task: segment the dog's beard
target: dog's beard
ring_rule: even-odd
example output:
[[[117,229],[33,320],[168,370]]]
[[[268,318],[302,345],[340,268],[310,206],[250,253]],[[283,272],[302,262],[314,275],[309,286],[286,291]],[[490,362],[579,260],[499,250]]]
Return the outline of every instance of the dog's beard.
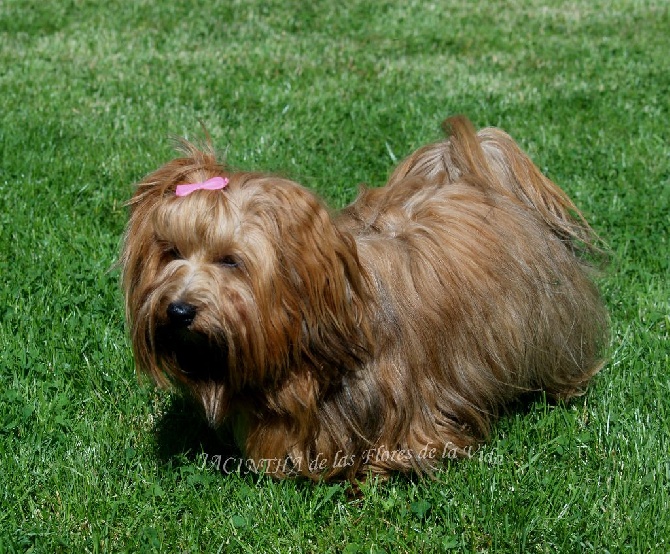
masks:
[[[169,324],[158,327],[155,340],[157,355],[167,362],[166,365],[177,368],[176,378],[180,380],[184,379],[190,381],[211,381],[224,383],[228,374],[228,354],[227,341],[221,338],[215,339],[201,332],[189,329],[177,328]]]
[[[220,426],[228,414],[231,387],[228,339],[222,329],[212,332],[211,325],[207,333],[199,326],[197,321],[190,325],[176,324],[163,316],[155,319],[150,314],[147,319],[146,338],[146,347],[152,360],[151,364],[164,374],[172,385],[183,391],[187,397],[191,398],[210,426],[216,428]],[[163,315],[166,310],[158,310]]]

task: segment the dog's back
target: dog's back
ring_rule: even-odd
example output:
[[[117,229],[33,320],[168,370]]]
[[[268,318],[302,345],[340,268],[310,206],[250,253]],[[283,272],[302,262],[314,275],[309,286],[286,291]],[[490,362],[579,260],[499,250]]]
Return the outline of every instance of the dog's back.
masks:
[[[477,134],[465,118],[445,121],[452,134],[448,139],[422,148],[403,161],[383,188],[367,189],[337,219],[339,228],[355,237],[358,254],[376,300],[371,324],[377,347],[363,384],[354,378],[347,384],[348,399],[372,390],[383,396],[370,403],[392,410],[401,405],[406,410],[404,436],[396,436],[389,429],[379,428],[380,442],[414,450],[429,442],[462,450],[472,439],[486,435],[492,418],[522,393],[541,390],[562,398],[577,395],[602,364],[601,353],[607,339],[607,316],[596,288],[589,277],[586,253],[597,250],[595,235],[566,194],[542,174],[507,134],[497,129],[484,129]],[[424,413],[434,414],[432,421],[425,420]],[[395,419],[390,411],[385,419]]]
[[[483,190],[489,190],[518,201],[535,211],[543,219],[550,229],[563,239],[575,241],[573,245],[587,253],[599,256],[604,253],[599,247],[600,241],[575,205],[565,192],[544,175],[508,134],[500,129],[491,127],[476,132],[470,121],[461,115],[443,121],[443,129],[448,136],[443,140],[422,147],[402,161],[390,177],[385,189],[390,190],[402,182],[403,189],[411,176],[447,184],[465,180],[472,184],[479,183]]]

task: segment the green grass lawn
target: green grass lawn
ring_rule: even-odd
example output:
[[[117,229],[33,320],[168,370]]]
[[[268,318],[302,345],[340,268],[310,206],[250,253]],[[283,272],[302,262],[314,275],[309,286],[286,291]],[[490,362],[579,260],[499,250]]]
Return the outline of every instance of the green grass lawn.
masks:
[[[667,1],[644,0],[368,2],[226,0],[188,1],[1,0],[0,5],[0,485],[0,552],[21,552],[489,552],[670,551],[670,405],[668,228],[670,217],[670,17]],[[447,465],[433,483],[398,478],[366,484],[357,498],[343,485],[319,485],[217,472],[202,456],[220,448],[180,401],[137,381],[124,323],[118,271],[114,266],[127,214],[123,205],[136,181],[172,156],[170,135],[199,135],[202,121],[234,167],[279,171],[321,192],[336,208],[353,199],[359,182],[381,185],[397,159],[439,136],[443,117],[465,112],[478,127],[497,124],[512,134],[547,174],[568,192],[612,249],[612,263],[599,282],[612,315],[612,358],[585,396],[565,407],[538,402],[525,411],[503,418],[487,444],[471,459]]]

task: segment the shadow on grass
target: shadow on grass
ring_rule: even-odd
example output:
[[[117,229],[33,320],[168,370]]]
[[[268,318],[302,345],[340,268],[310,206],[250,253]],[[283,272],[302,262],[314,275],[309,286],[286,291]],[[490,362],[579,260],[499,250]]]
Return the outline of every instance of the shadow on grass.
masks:
[[[170,399],[167,407],[163,414],[154,427],[156,456],[164,463],[174,465],[179,458],[185,459],[192,463],[201,463],[204,454],[208,457],[219,455],[225,457],[238,457],[242,455],[234,443],[232,436],[224,433],[217,433],[208,426],[192,403],[187,399],[174,394]]]
[[[235,474],[244,479],[249,483],[259,483],[269,476],[249,470],[243,463],[238,467],[236,463],[231,463],[230,467],[221,464],[222,460],[233,459],[240,462],[244,459],[231,434],[224,432],[216,432],[208,426],[193,403],[186,398],[175,394],[171,396],[161,416],[154,426],[154,442],[155,454],[161,463],[172,468],[195,466],[216,468],[223,475]],[[532,392],[521,396],[516,402],[512,403],[494,426],[491,437],[477,446],[472,457],[492,456],[496,453],[480,454],[478,449],[487,444],[492,448],[497,448],[496,429],[501,428],[510,430],[514,424],[514,414],[524,417],[532,416],[539,417],[548,410],[558,407],[565,407],[565,401],[548,398],[543,392]],[[406,474],[395,473],[390,478],[396,483],[403,483],[408,486],[415,486],[431,480],[430,476],[410,472]],[[343,484],[348,498],[356,498],[365,490],[376,487],[377,479],[370,481],[364,478],[359,482]],[[444,472],[466,463],[467,460],[445,458],[441,465],[431,477],[440,482]],[[314,483],[302,477],[292,479],[300,489],[311,490]],[[382,478],[378,484],[387,482]]]
[[[174,394],[169,400],[163,413],[154,426],[154,442],[155,454],[162,464],[172,469],[185,469],[188,476],[196,483],[201,478],[199,469],[194,474],[193,467],[213,469],[223,476],[235,475],[249,484],[259,484],[272,477],[249,469],[243,464],[244,458],[234,440],[231,432],[216,432],[209,427],[201,416],[199,410],[186,398]],[[229,464],[223,463],[227,459],[232,460]],[[309,481],[305,485],[309,491]]]

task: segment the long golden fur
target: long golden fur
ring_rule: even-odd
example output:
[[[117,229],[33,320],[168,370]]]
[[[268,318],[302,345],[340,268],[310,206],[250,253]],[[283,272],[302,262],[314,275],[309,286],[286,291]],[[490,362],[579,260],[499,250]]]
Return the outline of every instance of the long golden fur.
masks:
[[[218,163],[212,151],[185,144],[186,156],[168,163],[140,183],[130,203],[130,215],[121,259],[127,316],[137,367],[162,386],[176,386],[194,399],[213,428],[230,426],[245,457],[275,475],[354,479],[369,473],[432,472],[441,458],[462,455],[488,434],[491,424],[505,408],[528,392],[541,391],[564,399],[579,393],[602,364],[601,353],[607,341],[607,316],[585,261],[596,248],[594,235],[567,195],[543,175],[505,132],[491,127],[476,133],[468,119],[458,117],[445,121],[450,137],[418,150],[399,165],[385,187],[363,190],[354,203],[334,214],[311,191],[291,181],[269,175],[234,171]],[[201,182],[216,175],[230,179],[224,190],[200,190],[182,198],[174,195],[177,184]]]

